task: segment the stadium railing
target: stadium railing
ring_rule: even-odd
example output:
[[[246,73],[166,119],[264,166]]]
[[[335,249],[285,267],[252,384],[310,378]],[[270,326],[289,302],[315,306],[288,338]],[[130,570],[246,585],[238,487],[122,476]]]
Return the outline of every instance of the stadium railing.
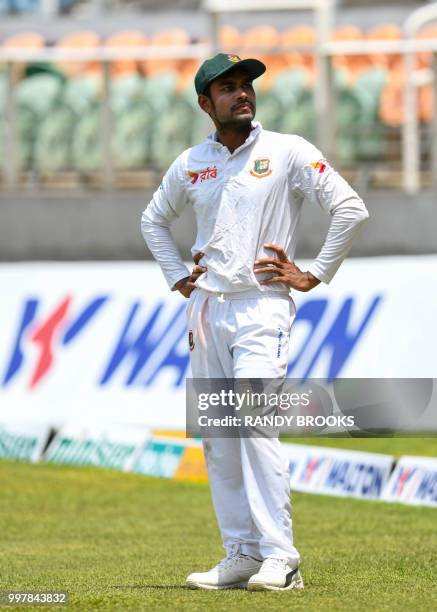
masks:
[[[0,149],[4,183],[8,189],[17,189],[23,170],[49,177],[55,173],[73,171],[81,175],[101,173],[101,184],[111,188],[118,171],[154,168],[159,172],[171,162],[177,152],[199,140],[205,134],[205,123],[197,110],[192,81],[199,62],[212,52],[209,42],[193,43],[182,29],[162,31],[149,39],[137,31],[121,32],[102,42],[95,32],[81,32],[62,39],[53,47],[47,47],[39,35],[30,33],[7,39],[0,50],[5,69],[0,75]],[[403,56],[412,50],[422,82],[417,82],[419,102],[416,121],[425,125],[433,120],[432,78],[433,56],[437,51],[437,33],[435,28],[422,29],[410,44],[401,38],[402,32],[393,26],[383,26],[366,34],[354,25],[337,29],[324,52],[332,58],[333,89],[335,93],[336,163],[344,168],[360,168],[365,164],[400,161],[400,134],[404,126],[403,99],[407,80]],[[242,33],[230,25],[220,31],[222,49],[238,51],[245,56],[255,53],[269,65],[268,73],[260,81],[258,91],[258,117],[271,129],[299,133],[312,140],[317,140],[315,106],[317,76],[315,57],[316,33],[309,25],[290,28],[281,33],[265,24]]]

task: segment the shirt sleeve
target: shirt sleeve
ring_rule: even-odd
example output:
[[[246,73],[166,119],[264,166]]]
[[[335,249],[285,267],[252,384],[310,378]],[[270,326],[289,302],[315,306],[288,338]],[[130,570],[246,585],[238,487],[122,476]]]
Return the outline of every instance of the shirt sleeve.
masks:
[[[318,255],[307,270],[324,283],[330,282],[351,248],[353,240],[362,225],[369,216],[364,202],[345,180],[332,168],[319,150],[303,138],[297,137],[297,143],[293,146],[290,170],[290,176],[292,189],[319,206],[332,217],[326,238]]]
[[[142,215],[141,222],[141,231],[148,247],[161,268],[169,287],[174,290],[174,285],[180,280],[190,275],[190,271],[184,263],[170,231],[170,225],[181,213],[187,202],[183,171],[183,162],[180,155],[170,167],[157,190],[153,195],[152,199]]]

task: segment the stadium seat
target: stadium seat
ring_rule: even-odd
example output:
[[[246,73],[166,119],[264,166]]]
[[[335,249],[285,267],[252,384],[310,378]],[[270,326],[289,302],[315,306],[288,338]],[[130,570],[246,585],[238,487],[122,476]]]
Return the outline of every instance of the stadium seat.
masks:
[[[369,58],[365,55],[337,55],[333,57],[332,64],[335,70],[343,70],[349,85],[355,82],[355,81],[361,73],[368,69],[369,65]],[[346,25],[337,28],[334,33],[333,40],[338,41],[360,41],[365,39],[365,36],[361,29],[354,25]]]
[[[72,141],[72,159],[74,166],[77,170],[85,172],[101,169],[102,162],[100,128],[101,122],[99,108],[93,108],[80,117],[74,129]]]
[[[195,142],[198,135],[195,131],[198,118],[198,113],[188,101],[183,97],[177,95],[172,97],[165,113],[161,113],[157,118],[157,123],[156,128],[152,133],[152,143],[151,154],[153,163],[160,168],[166,168],[173,162],[178,153],[189,147]]]
[[[281,37],[281,44],[284,49],[283,54],[285,60],[289,68],[306,69],[312,74],[314,70],[314,59],[313,48],[316,43],[316,35],[313,27],[305,25],[289,28],[282,32]],[[288,48],[293,46],[298,47],[295,51]],[[308,51],[304,50],[307,46]]]
[[[41,122],[50,112],[54,107],[59,99],[61,91],[62,85],[59,79],[51,75],[36,75],[20,82],[17,87],[16,92],[16,97],[18,109],[18,126],[20,135],[21,153],[21,160],[24,167],[30,167],[34,160],[34,148]]]
[[[89,76],[70,79],[66,84],[56,105],[42,122],[39,129],[35,152],[37,166],[43,171],[51,171],[61,169],[69,169],[73,167],[72,145],[75,129],[82,116],[94,109],[98,108],[98,96],[100,85],[100,79]]]
[[[397,25],[391,24],[382,24],[375,27],[368,31],[367,36],[367,40],[375,41],[380,40],[390,40],[394,41],[403,39],[403,34],[401,30]],[[387,68],[391,70],[399,67],[402,62],[401,54],[387,54],[376,52],[378,53],[371,53],[369,57],[370,63],[377,67]]]
[[[389,78],[389,73],[387,69],[382,68],[371,68],[360,74],[353,87],[354,93],[359,100],[361,105],[361,112],[357,124],[358,135],[357,152],[359,160],[373,159],[371,160],[380,159],[384,156],[384,137],[385,131],[379,117],[379,108],[382,92]]]
[[[280,124],[282,116],[283,108],[280,97],[275,92],[271,91],[260,91],[257,95],[257,104],[256,119],[260,121],[264,129],[276,131],[280,131]]]
[[[336,151],[338,159],[344,165],[349,165],[358,157],[358,149],[359,131],[357,126],[362,110],[362,105],[354,90],[344,84],[337,74],[336,97],[336,115],[335,119],[337,128]],[[278,128],[280,132],[300,135],[309,140],[314,142],[317,136],[313,89],[304,84],[301,79],[300,87],[296,87],[295,95],[289,98],[287,102],[282,108]]]
[[[148,99],[147,81],[136,74],[132,74],[113,79],[111,90],[111,105],[113,124],[112,150],[114,166],[121,169],[143,167],[150,157],[150,142],[159,118],[161,100],[156,100],[154,91],[150,98],[153,103]],[[72,158],[75,167],[82,171],[93,171],[99,169],[102,160],[101,149],[101,110],[99,104],[91,104],[79,118],[73,134]],[[158,87],[158,94],[162,93]],[[176,78],[174,74],[173,85]]]
[[[32,49],[35,53],[35,60],[38,59],[38,51],[43,48],[45,44],[45,40],[43,36],[34,32],[26,32],[10,36],[5,39],[2,46],[6,49],[25,49],[31,56],[28,62],[19,63],[15,65],[15,74],[17,78],[23,75],[25,72],[27,65],[33,61],[32,54]]]
[[[178,79],[178,75],[176,71],[164,72],[145,79],[144,86],[145,95],[151,106],[157,114],[165,111],[169,103],[171,98],[176,91]]]
[[[236,27],[229,25],[223,25],[219,30],[219,41],[220,47],[224,52],[233,53],[239,53],[241,47],[243,43],[243,38],[241,33]]]
[[[391,70],[387,81],[381,93],[379,113],[379,117],[385,125],[392,127],[397,127],[401,126],[404,120],[404,92],[405,74],[401,66],[396,70]]]
[[[437,40],[437,25],[429,25],[418,32],[416,38],[419,40]],[[417,54],[417,68],[430,68],[432,65],[432,59],[433,55],[432,52],[421,52]]]
[[[261,76],[257,84],[259,88],[260,92],[267,92],[279,73],[287,68],[287,63],[281,50],[281,38],[279,33],[273,26],[267,25],[261,25],[252,28],[246,31],[243,36],[243,48],[242,52],[246,57],[251,56],[255,53],[258,58],[266,64],[267,70],[265,74]]]
[[[6,75],[0,72],[0,167],[2,166],[4,157],[4,130],[5,122],[4,118],[5,114],[6,94],[7,81],[6,80]]]
[[[79,50],[85,48],[98,49],[100,44],[100,38],[96,32],[89,31],[75,33],[61,38],[56,45],[58,49],[66,49],[70,48],[74,50]],[[57,67],[61,70],[70,78],[88,74],[93,75],[101,71],[101,64],[97,61],[77,62],[61,60],[56,63]]]
[[[68,80],[62,92],[62,102],[73,111],[78,117],[92,107],[98,104],[98,101],[101,89],[101,77],[82,76],[80,77]]]
[[[152,128],[156,121],[156,118],[152,109],[144,99],[135,103],[115,118],[115,128],[113,138],[113,156],[115,168],[126,169],[142,168],[150,158],[151,136],[153,132]]]
[[[35,165],[41,172],[46,172],[71,169],[73,165],[71,147],[72,147],[73,133],[77,118],[72,109],[66,106],[58,106],[53,109],[42,121],[39,128],[35,148]]]
[[[178,47],[190,44],[190,36],[182,29],[178,28],[174,28],[161,31],[153,35],[150,39],[150,46]],[[177,57],[173,58],[163,58],[149,59],[145,60],[140,63],[143,74],[148,77],[152,77],[158,75],[169,72],[171,73],[180,69],[181,63],[181,59]]]
[[[308,70],[304,67],[299,68],[288,69],[278,74],[276,78],[273,82],[270,91],[277,96],[285,110],[288,106],[296,103],[297,97],[304,88],[311,85],[311,79]]]
[[[123,112],[130,108],[134,104],[145,100],[146,96],[145,79],[137,74],[131,74],[129,75],[121,76],[117,78],[113,78],[111,82],[111,107],[114,114],[118,114]]]
[[[178,77],[176,85],[176,92],[182,93],[189,89],[194,89],[194,78],[197,71],[200,65],[200,61],[196,59],[192,58],[181,59],[181,64],[178,73]]]
[[[18,34],[12,35],[6,38],[3,43],[3,48],[22,48],[28,50],[33,50],[37,51],[45,46],[45,39],[41,34],[33,32],[24,32]]]
[[[140,31],[135,30],[120,32],[111,36],[106,40],[105,45],[107,47],[117,47],[121,48],[138,47],[142,47],[148,45],[148,38]],[[142,62],[140,59],[134,58],[132,59],[124,59],[116,60],[111,63],[111,75],[115,77],[137,74]]]
[[[145,84],[145,79],[137,75],[130,75],[113,80],[111,91],[111,106],[113,114],[114,126],[113,144],[114,164],[119,168],[134,168],[143,166],[149,156],[152,127],[156,121],[156,117],[153,108],[147,98]]]

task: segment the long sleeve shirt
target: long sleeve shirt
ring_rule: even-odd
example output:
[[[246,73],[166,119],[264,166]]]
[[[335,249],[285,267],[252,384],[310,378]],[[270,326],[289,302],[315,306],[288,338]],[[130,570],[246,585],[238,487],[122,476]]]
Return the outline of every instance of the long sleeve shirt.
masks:
[[[270,276],[254,274],[254,261],[275,255],[263,247],[265,243],[273,243],[282,246],[289,259],[294,259],[300,213],[305,198],[315,203],[332,217],[324,244],[308,270],[325,284],[330,282],[351,247],[353,239],[360,226],[369,216],[362,199],[329,164],[318,149],[301,137],[263,130],[260,123],[253,122],[253,128],[245,142],[232,153],[211,134],[204,142],[186,150],[173,162],[142,216],[141,227],[144,238],[151,252],[161,267],[170,288],[190,273],[183,261],[170,233],[170,225],[187,204],[193,207],[197,224],[197,235],[191,253],[204,252],[201,264],[208,270],[195,281],[198,287],[214,292],[234,292],[250,290],[288,292],[284,284],[260,285],[258,281]]]

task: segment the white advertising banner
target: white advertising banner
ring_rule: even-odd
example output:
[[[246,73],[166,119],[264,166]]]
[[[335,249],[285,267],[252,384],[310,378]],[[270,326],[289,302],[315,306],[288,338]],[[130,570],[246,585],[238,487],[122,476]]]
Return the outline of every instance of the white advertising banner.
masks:
[[[12,459],[23,461],[35,462],[39,461],[41,457],[49,438],[50,428],[45,425],[36,423],[16,422],[0,422],[0,458]]]
[[[45,461],[56,463],[74,465],[91,465],[127,471],[130,467],[132,459],[141,449],[150,436],[150,432],[146,429],[123,425],[113,425],[102,427],[90,424],[86,425],[69,423],[58,432],[51,442],[44,456]]]
[[[392,474],[390,479],[383,490],[382,499],[386,501],[395,501],[409,504],[420,505],[425,505],[437,507],[437,459],[411,456],[403,456],[397,463],[396,467]]]
[[[394,457],[380,454],[303,445],[283,444],[290,461],[291,486],[293,490],[310,493],[371,499],[379,499],[390,475],[394,462]]]
[[[61,426],[70,421],[115,422],[146,425],[154,428],[183,429],[185,425],[185,403],[184,382],[189,370],[189,353],[185,317],[186,303],[178,293],[170,292],[157,265],[151,262],[106,262],[102,263],[21,263],[0,265],[0,416]],[[321,285],[309,293],[294,295],[298,310],[292,331],[289,376],[306,378],[365,377],[437,377],[435,313],[437,309],[437,256],[353,259],[346,261],[330,285]]]

